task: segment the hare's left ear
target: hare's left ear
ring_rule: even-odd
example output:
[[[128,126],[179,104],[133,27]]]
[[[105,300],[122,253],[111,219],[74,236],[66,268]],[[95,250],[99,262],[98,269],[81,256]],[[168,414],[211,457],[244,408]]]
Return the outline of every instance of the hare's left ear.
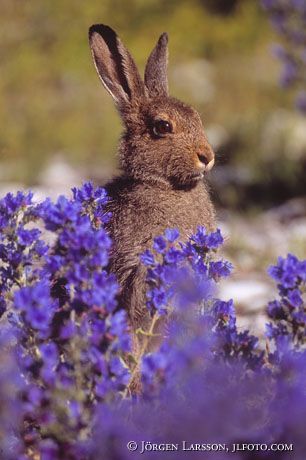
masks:
[[[160,37],[155,47],[149,57],[146,65],[145,72],[145,85],[148,90],[150,96],[162,96],[168,96],[168,82],[167,73],[168,51],[168,37],[167,33],[163,33]]]
[[[89,28],[89,41],[95,66],[99,76],[104,86],[112,96],[119,108],[122,109],[130,106],[134,101],[144,97],[145,91],[144,86],[134,60],[113,29],[106,25],[100,24],[95,24]]]

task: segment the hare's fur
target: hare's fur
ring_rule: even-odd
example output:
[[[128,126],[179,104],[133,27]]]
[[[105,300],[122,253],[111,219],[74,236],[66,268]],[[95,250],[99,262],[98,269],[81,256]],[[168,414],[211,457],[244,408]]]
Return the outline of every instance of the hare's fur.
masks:
[[[90,44],[96,68],[103,84],[115,100],[125,126],[119,149],[119,157],[122,174],[105,185],[110,198],[107,208],[112,214],[108,229],[113,240],[110,267],[117,277],[121,287],[120,303],[128,310],[132,328],[145,327],[149,317],[145,304],[145,270],[139,259],[140,254],[151,247],[153,238],[163,233],[166,228],[178,228],[184,241],[201,225],[210,230],[214,228],[214,209],[206,186],[202,178],[207,164],[212,165],[214,155],[204,133],[200,117],[194,109],[168,95],[167,72],[167,35],[163,34],[149,57],[143,82],[131,56],[113,30],[104,25],[94,25],[89,30]],[[159,134],[155,129],[157,119],[170,124],[172,132]]]

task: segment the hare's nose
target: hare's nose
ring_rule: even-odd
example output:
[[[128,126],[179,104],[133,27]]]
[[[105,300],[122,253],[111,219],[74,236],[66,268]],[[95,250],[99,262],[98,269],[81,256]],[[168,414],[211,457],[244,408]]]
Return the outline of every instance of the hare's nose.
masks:
[[[199,162],[203,165],[203,169],[206,171],[210,171],[214,165],[215,159],[214,161],[214,156],[212,152],[210,153],[209,151],[209,154],[202,154],[204,153],[198,154],[198,156]]]

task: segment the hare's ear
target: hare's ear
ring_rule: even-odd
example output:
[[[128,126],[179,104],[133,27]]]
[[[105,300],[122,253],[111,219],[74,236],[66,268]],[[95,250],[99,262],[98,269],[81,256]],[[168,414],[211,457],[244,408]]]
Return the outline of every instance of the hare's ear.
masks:
[[[98,24],[90,26],[89,33],[89,41],[95,66],[102,83],[112,96],[119,107],[125,106],[130,104],[136,99],[144,95],[144,86],[134,61],[129,52],[124,46],[114,31],[109,26]]]
[[[167,33],[163,33],[160,37],[155,47],[149,57],[146,65],[145,72],[145,84],[149,92],[149,96],[168,96],[168,82],[167,73],[168,51],[168,37]]]

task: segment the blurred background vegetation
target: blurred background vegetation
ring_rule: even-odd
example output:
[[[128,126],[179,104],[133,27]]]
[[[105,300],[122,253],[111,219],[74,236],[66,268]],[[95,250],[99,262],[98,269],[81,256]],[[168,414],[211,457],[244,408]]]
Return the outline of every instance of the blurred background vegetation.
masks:
[[[271,55],[269,47],[276,38],[257,0],[90,0],[85,2],[80,0],[1,0],[0,59],[0,182],[14,182],[34,186],[44,181],[43,171],[56,161],[63,161],[79,171],[81,179],[92,177],[102,182],[112,174],[116,164],[116,150],[121,126],[111,99],[100,84],[91,61],[87,37],[88,26],[100,21],[115,28],[131,51],[141,70],[160,33],[167,31],[170,37],[170,52],[169,73],[171,94],[197,107],[202,116],[208,136],[216,151],[219,164],[211,178],[216,200],[224,207],[253,210],[268,207],[303,193],[306,164],[306,137],[305,120],[293,111],[290,91],[281,91],[277,84],[280,65]]]

